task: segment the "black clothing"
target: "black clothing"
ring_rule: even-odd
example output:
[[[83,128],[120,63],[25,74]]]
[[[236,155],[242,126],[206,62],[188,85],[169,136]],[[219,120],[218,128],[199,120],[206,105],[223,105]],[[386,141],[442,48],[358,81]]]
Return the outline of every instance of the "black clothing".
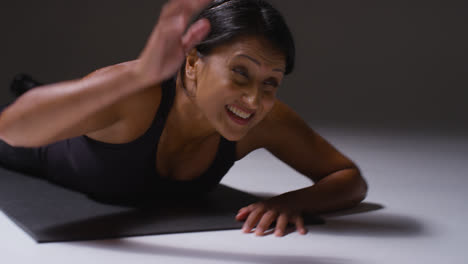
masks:
[[[36,148],[29,148],[13,147],[0,140],[0,162],[3,166],[30,173],[40,176],[52,182],[77,191],[85,193],[96,198],[111,199],[122,199],[140,197],[151,197],[155,195],[181,193],[204,193],[215,187],[236,161],[235,150],[236,142],[227,140],[222,135],[214,162],[200,177],[189,181],[178,181],[160,178],[156,170],[156,153],[160,137],[175,96],[175,84],[173,79],[163,83],[162,97],[161,102],[150,128],[141,136],[132,142],[121,144],[111,144],[91,139],[85,135],[64,140]],[[0,112],[6,107],[0,108]]]

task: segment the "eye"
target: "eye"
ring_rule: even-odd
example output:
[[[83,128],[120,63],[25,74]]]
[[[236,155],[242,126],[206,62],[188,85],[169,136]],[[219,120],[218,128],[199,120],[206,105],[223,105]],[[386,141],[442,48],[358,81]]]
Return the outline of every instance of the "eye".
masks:
[[[264,83],[267,84],[265,85],[271,86],[275,88],[277,88],[279,86],[277,82],[275,81],[268,81]]]
[[[279,84],[277,80],[275,79],[277,78],[271,78],[267,79],[264,83],[264,84],[275,88],[279,87]]]
[[[232,71],[236,73],[241,75],[246,78],[249,78],[249,76],[247,72],[247,71],[244,70],[244,69],[236,67],[237,68],[233,68]]]

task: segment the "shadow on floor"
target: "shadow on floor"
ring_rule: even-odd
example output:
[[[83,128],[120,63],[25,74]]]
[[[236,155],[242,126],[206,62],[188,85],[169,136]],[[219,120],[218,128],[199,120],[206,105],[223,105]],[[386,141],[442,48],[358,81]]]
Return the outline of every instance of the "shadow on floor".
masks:
[[[355,207],[348,209],[338,211],[330,213],[325,214],[321,214],[324,218],[328,218],[339,217],[348,215],[352,215],[369,212],[380,210],[386,207],[376,203],[367,202],[363,202],[361,203]]]
[[[357,207],[319,215],[325,219],[325,225],[321,225],[307,226],[310,233],[320,233],[347,236],[390,237],[412,237],[426,234],[427,231],[421,221],[404,215],[398,215],[389,213],[381,212],[385,207],[379,204],[370,202],[361,202]],[[256,196],[265,200],[276,195],[267,193],[252,193]]]
[[[316,233],[322,233],[346,236],[356,236],[379,237],[411,237],[423,235],[427,232],[421,221],[407,216],[385,213],[378,213],[376,214],[365,214],[330,218],[326,218],[326,224],[319,226],[309,226],[309,232]]]

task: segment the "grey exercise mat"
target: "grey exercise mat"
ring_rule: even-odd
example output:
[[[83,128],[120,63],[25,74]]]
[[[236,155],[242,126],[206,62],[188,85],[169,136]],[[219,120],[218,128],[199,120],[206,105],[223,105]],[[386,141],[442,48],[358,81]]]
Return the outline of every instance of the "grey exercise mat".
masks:
[[[107,204],[98,202],[89,198],[83,194],[72,191],[20,172],[10,170],[0,167],[0,209],[34,239],[39,243],[48,242],[106,239],[134,236],[214,230],[240,229],[243,223],[235,220],[235,214],[242,207],[259,200],[259,198],[223,185],[221,185],[211,193],[201,198],[186,199],[172,202],[164,201],[140,208],[129,206]],[[315,224],[324,223],[321,218],[314,216],[308,216],[305,220],[307,224]]]

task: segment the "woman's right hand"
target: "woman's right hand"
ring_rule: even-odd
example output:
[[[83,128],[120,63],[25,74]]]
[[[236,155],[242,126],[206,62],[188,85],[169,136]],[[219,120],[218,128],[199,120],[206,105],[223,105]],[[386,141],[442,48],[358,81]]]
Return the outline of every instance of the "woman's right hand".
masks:
[[[212,0],[171,0],[164,5],[161,11],[159,19],[135,65],[135,69],[139,78],[143,78],[145,83],[150,84],[154,84],[162,82],[175,74],[181,66],[187,54],[193,47],[204,39],[208,34],[210,30],[210,22],[206,19],[200,19],[193,24],[186,30],[190,21],[195,14],[207,6]]]

